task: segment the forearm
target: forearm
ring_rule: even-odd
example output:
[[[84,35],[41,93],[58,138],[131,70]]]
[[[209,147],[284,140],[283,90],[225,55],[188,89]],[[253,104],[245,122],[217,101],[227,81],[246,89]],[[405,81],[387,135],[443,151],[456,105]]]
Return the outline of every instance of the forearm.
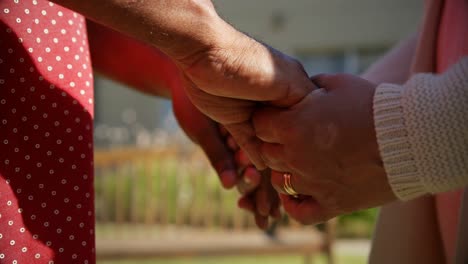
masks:
[[[210,1],[198,0],[147,0],[143,1],[131,0],[101,0],[97,2],[93,0],[53,0],[57,3],[82,14],[94,21],[152,45],[179,62],[186,62],[190,65],[192,57],[215,44],[218,39],[219,31],[231,29],[227,24],[218,17]]]
[[[384,83],[391,83],[402,84],[407,81],[410,75],[410,70],[416,48],[418,35],[416,32],[400,42],[362,74],[361,77],[377,84]]]
[[[171,90],[180,87],[181,83],[181,77],[178,69],[172,61],[168,57],[158,50],[137,40],[96,23],[88,21],[87,27],[93,67],[96,71],[112,79],[125,84],[135,89],[148,94],[169,98],[171,95]]]
[[[390,184],[395,194],[402,200],[407,200],[428,193],[438,193],[465,187],[468,183],[468,57],[466,57],[442,75],[420,74],[413,76],[405,85],[383,84],[378,87],[374,99],[374,116],[376,132],[381,155]]]

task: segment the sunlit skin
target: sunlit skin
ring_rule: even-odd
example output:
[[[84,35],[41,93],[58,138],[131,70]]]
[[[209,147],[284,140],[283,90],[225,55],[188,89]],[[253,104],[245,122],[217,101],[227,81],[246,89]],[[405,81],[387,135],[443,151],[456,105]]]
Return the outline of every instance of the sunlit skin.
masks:
[[[304,224],[316,224],[330,219],[336,216],[358,210],[377,206],[396,200],[387,179],[379,153],[373,121],[372,104],[376,84],[355,76],[343,74],[329,75],[313,76],[311,80],[318,88],[307,94],[302,101],[291,107],[283,108],[264,106],[255,111],[252,120],[256,134],[261,141],[260,152],[266,165],[271,168],[271,183],[280,194],[280,198],[285,211],[293,218]],[[294,197],[287,194],[284,188],[285,181],[283,176],[285,172],[291,173],[291,184],[300,197]],[[246,167],[252,166],[243,150],[230,143],[237,150],[236,157],[238,163]],[[249,195],[245,195],[239,202],[240,206],[248,209],[252,208]],[[235,141],[231,137],[228,142]]]
[[[268,107],[257,110],[253,117],[253,122],[257,136],[263,141],[260,152],[267,166],[273,169],[271,180],[276,190],[281,193],[282,204],[288,213],[303,224],[314,224],[322,222],[341,214],[384,204],[396,200],[387,179],[378,149],[373,120],[373,95],[377,85],[361,78],[345,74],[319,75],[311,79],[320,88],[311,92],[299,103],[287,109]],[[302,196],[298,199],[285,194],[283,172],[290,172],[292,186]]]
[[[88,30],[93,66],[96,71],[110,78],[125,84],[134,89],[153,96],[159,96],[172,99],[174,111],[181,127],[192,140],[202,147],[213,167],[219,175],[222,184],[226,189],[237,185],[240,192],[251,197],[246,207],[254,214],[259,227],[267,228],[269,215],[279,216],[279,201],[276,193],[267,179],[264,185],[260,186],[261,177],[259,172],[251,165],[250,161],[244,154],[242,158],[233,156],[238,147],[234,140],[230,137],[230,144],[226,141],[228,137],[228,132],[203,114],[193,105],[186,95],[184,90],[181,72],[173,62],[165,55],[156,49],[141,42],[88,20]],[[248,182],[238,179],[241,178],[249,179]],[[246,161],[250,167],[246,169]],[[108,43],[113,43],[109,47]]]
[[[96,6],[93,1],[57,0],[56,2],[81,13],[89,18],[142,41],[168,55],[181,71],[184,77],[182,85],[191,101],[204,113],[216,121],[224,125],[259,170],[267,168],[258,153],[259,142],[249,121],[252,112],[259,102],[250,101],[259,99],[265,103],[283,107],[299,102],[314,86],[309,80],[301,65],[296,61],[248,37],[234,29],[217,15],[210,1],[141,1],[105,0]],[[262,198],[249,204],[249,208],[258,208],[257,221],[264,228],[268,213],[276,215],[277,195],[269,200]],[[132,81],[140,83],[143,91],[152,93],[150,84],[155,83],[150,71],[143,71],[143,76],[137,80],[132,76],[122,81]],[[221,173],[224,186],[232,186],[237,179],[231,170],[227,169]],[[214,162],[219,173],[223,166],[227,168],[232,167],[232,162]],[[233,96],[237,94],[250,100],[221,97],[215,95]],[[245,176],[259,174],[251,168],[244,171]],[[186,128],[200,129],[182,120],[182,126]],[[150,57],[143,56],[147,63],[145,69],[151,69]],[[176,115],[183,118],[183,112],[176,107]],[[175,103],[184,101],[183,97],[174,97]],[[157,91],[158,95],[170,95],[165,91]],[[136,59],[129,59],[127,65],[134,64]],[[252,181],[250,189],[256,188]],[[99,71],[104,72],[103,67],[98,67]],[[256,190],[261,192],[269,187]],[[258,197],[266,197],[271,196],[264,194]],[[194,124],[196,118],[190,118]],[[193,113],[192,108],[186,113]]]
[[[218,16],[211,2],[207,0],[152,0],[144,1],[122,0],[102,0],[98,6],[93,0],[56,0],[56,2],[81,13],[93,20],[139,39],[160,50],[171,58],[183,74],[182,86],[191,102],[203,113],[226,128],[257,169],[274,168],[280,176],[282,172],[291,172],[293,186],[308,186],[306,194],[312,196],[322,210],[313,213],[304,223],[312,223],[325,220],[337,214],[364,207],[380,204],[394,199],[383,172],[372,126],[371,101],[374,84],[347,77],[338,78],[339,82],[316,80],[317,84],[325,89],[318,89],[309,79],[300,63],[236,30]],[[288,119],[269,123],[275,125],[261,130],[257,109],[266,106],[274,107],[262,111],[292,112]],[[283,141],[273,142],[264,136],[267,131],[282,136]],[[283,144],[284,152],[273,146],[279,143]],[[272,182],[281,191],[276,180],[273,173]],[[296,184],[298,179],[303,180],[306,184]],[[364,193],[363,188],[376,190]],[[267,213],[262,209],[260,213]],[[265,144],[260,139],[270,144]]]

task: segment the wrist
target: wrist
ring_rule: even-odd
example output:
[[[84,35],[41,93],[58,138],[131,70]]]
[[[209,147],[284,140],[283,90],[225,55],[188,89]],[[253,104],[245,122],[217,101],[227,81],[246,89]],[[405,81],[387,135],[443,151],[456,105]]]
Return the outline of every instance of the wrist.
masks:
[[[228,25],[217,14],[210,0],[190,0],[150,1],[115,0],[101,0],[99,6],[92,0],[53,0],[54,2],[84,15],[94,21],[140,40],[157,48],[177,61],[182,60],[190,55],[210,48],[224,34],[224,30]]]
[[[183,7],[187,10],[180,12],[183,18],[173,20],[168,27],[167,33],[162,33],[154,36],[150,43],[159,48],[176,62],[180,67],[185,68],[197,62],[200,58],[209,54],[214,50],[221,48],[224,40],[229,38],[236,30],[222,19],[217,13],[210,1],[198,0],[193,0]],[[160,34],[168,35],[169,41],[161,46],[160,39]]]

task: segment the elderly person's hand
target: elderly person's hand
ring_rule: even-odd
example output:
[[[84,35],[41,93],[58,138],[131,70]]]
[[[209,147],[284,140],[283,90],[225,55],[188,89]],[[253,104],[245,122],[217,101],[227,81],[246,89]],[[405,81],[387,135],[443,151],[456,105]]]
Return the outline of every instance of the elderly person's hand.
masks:
[[[258,143],[249,122],[252,111],[256,104],[250,101],[222,98],[218,96],[270,102],[277,106],[289,106],[301,100],[313,85],[307,80],[307,76],[299,63],[263,45],[235,29],[219,17],[212,2],[208,0],[137,1],[101,0],[99,6],[92,0],[54,0],[56,3],[83,14],[92,20],[139,39],[159,49],[171,58],[185,74],[187,82],[187,91],[193,103],[205,114],[227,127],[242,148],[248,152],[251,159],[258,168],[266,168],[257,152]]]
[[[264,228],[268,227],[268,219],[270,215],[278,215],[279,199],[269,180],[269,175],[263,178],[246,157],[245,153],[241,151],[233,139],[225,129],[220,129],[218,124],[200,112],[188,99],[182,84],[182,74],[170,59],[159,51],[140,42],[95,23],[89,21],[87,26],[91,48],[94,69],[100,73],[147,94],[171,98],[174,112],[179,123],[189,138],[201,147],[218,175],[222,184],[226,188],[231,188],[237,185],[239,190],[244,196],[239,205],[253,213],[259,227]],[[117,63],[124,60],[125,64]],[[113,45],[109,46],[110,41]]]
[[[335,75],[321,75],[311,79],[319,88],[310,93],[299,103],[287,109],[268,107],[259,109],[253,116],[253,122],[257,136],[263,141],[260,152],[267,166],[275,170],[272,174],[272,183],[280,193],[284,208],[292,217],[305,224],[315,224],[329,219],[341,214],[384,204],[396,199],[389,185],[379,153],[373,121],[373,96],[376,85],[363,79],[350,75],[339,74]],[[284,173],[291,173],[290,184],[299,196],[286,195]]]
[[[267,229],[270,217],[276,218],[280,216],[279,209],[279,198],[277,193],[270,184],[270,174],[262,174],[255,168],[246,155],[239,147],[233,138],[225,128],[218,125],[200,112],[195,107],[188,99],[182,87],[175,85],[172,89],[172,96],[174,113],[180,125],[190,139],[196,143],[202,148],[213,167],[216,171],[224,188],[231,188],[235,186],[242,195],[238,203],[240,207],[252,213],[259,228]]]
[[[245,209],[254,215],[257,226],[262,229],[267,229],[270,216],[275,218],[280,216],[279,209],[279,200],[278,195],[271,185],[269,175],[263,175],[255,168],[246,155],[239,147],[234,139],[224,127],[217,124],[199,111],[189,100],[182,87],[178,85],[174,85],[172,89],[172,96],[174,113],[180,125],[190,139],[196,143],[202,148],[213,167],[216,171],[224,188],[231,188],[236,186],[242,197],[239,201],[239,207]]]
[[[281,107],[285,107],[293,105],[301,100],[314,88],[303,68],[297,61],[270,48],[242,34],[232,33],[233,38],[226,37],[217,47],[203,54],[190,66],[182,68],[186,76],[186,92],[193,103],[206,115],[223,125],[235,139],[240,148],[244,150],[258,169],[266,168],[258,152],[259,142],[250,123],[252,112],[261,103]]]

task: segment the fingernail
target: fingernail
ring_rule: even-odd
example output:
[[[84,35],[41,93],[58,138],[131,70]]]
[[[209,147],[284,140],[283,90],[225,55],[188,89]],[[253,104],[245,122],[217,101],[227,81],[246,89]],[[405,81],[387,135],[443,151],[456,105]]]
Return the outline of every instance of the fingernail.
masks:
[[[252,182],[253,181],[249,178],[251,177],[248,177],[246,174],[243,178],[244,182],[248,184],[251,184]]]
[[[234,171],[230,170],[226,170],[220,173],[222,174],[220,175],[222,184],[224,188],[230,189],[231,188],[236,184],[237,180],[237,175]]]

